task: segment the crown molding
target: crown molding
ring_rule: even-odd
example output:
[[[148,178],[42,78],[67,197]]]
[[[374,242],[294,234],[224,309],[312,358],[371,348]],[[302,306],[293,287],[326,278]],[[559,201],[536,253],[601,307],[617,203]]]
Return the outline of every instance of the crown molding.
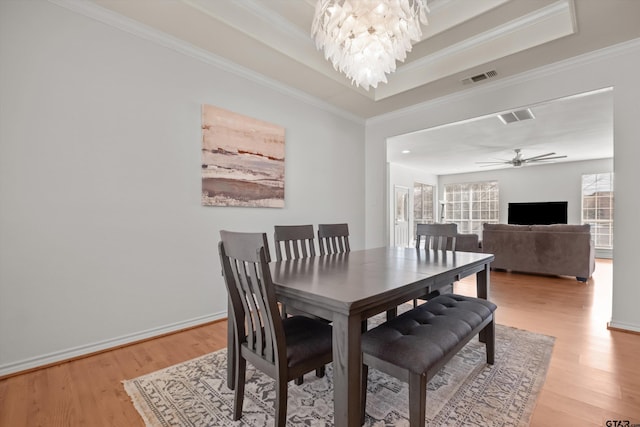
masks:
[[[309,36],[309,32],[304,32],[279,15],[275,13],[269,8],[254,0],[246,0],[232,4],[233,8],[229,8],[226,13],[216,13],[209,7],[213,4],[207,0],[180,0],[184,3],[199,10],[204,13],[215,18],[223,17],[224,22],[229,23],[240,31],[244,32],[243,26],[237,24],[246,22],[248,14],[258,21],[264,22],[271,28],[285,35],[299,40],[310,46],[314,46]],[[238,10],[242,12],[234,14],[234,10]]]
[[[315,107],[336,115],[358,124],[364,125],[365,121],[362,117],[341,109],[299,90],[290,87],[205,50],[134,20],[123,16],[86,0],[47,0],[51,3],[141,38],[190,57],[264,86]]]
[[[226,24],[256,40],[260,40],[271,48],[296,61],[318,72],[337,83],[374,101],[375,91],[370,91],[354,86],[344,74],[336,71],[332,65],[316,47],[314,41],[310,36],[310,30],[305,32],[301,30],[260,2],[253,0],[245,0],[241,2],[212,2],[208,0],[180,0],[185,4],[205,14]]]
[[[484,83],[480,86],[468,88],[457,92],[407,107],[366,119],[366,125],[380,123],[400,118],[417,113],[427,108],[451,102],[459,101],[476,94],[481,94],[547,77],[569,69],[612,58],[622,55],[629,55],[635,50],[640,49],[640,37],[604,48],[550,64],[515,75],[491,82]],[[593,88],[594,90],[603,88]]]
[[[576,32],[575,14],[569,0],[561,0],[466,39],[409,63],[398,66],[396,72],[389,76],[389,82],[375,90],[375,100],[381,100],[465,70],[471,69],[485,63],[565,37]]]
[[[131,19],[101,7],[87,0],[47,0],[51,3],[85,16],[180,53],[269,88],[305,103],[361,125],[374,124],[403,117],[420,111],[428,107],[462,99],[476,93],[484,93],[505,87],[524,83],[568,69],[611,57],[627,54],[631,51],[640,47],[640,38],[635,39],[524,72],[516,75],[491,82],[486,82],[477,87],[470,87],[454,93],[366,119],[328,103],[299,90],[290,87],[183,41]]]

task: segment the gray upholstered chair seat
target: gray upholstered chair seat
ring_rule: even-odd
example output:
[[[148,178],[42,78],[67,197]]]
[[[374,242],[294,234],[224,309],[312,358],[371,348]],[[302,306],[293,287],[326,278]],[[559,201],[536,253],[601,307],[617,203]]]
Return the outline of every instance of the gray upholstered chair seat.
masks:
[[[329,324],[304,316],[292,316],[282,320],[286,340],[287,362],[289,369],[316,357],[320,353],[327,353],[331,354],[332,344],[332,328]]]
[[[436,297],[412,310],[401,315],[367,332],[362,338],[362,348],[364,352],[391,364],[404,367],[417,374],[429,371],[445,355],[451,351],[467,336],[496,310],[496,305],[486,300],[451,294]],[[421,351],[416,351],[417,346]],[[384,346],[378,345],[383,342]]]

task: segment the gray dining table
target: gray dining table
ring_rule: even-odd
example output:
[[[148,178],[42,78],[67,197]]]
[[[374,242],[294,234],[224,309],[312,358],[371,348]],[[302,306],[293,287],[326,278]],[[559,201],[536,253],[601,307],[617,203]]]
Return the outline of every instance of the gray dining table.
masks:
[[[333,321],[333,359],[334,423],[335,427],[360,426],[361,348],[362,321],[379,313],[388,312],[392,315],[397,306],[474,273],[477,279],[477,297],[487,299],[490,287],[490,263],[495,258],[492,254],[430,250],[411,248],[383,247],[315,257],[275,262],[270,263],[272,276],[278,300],[288,306]],[[234,373],[228,371],[230,381]]]

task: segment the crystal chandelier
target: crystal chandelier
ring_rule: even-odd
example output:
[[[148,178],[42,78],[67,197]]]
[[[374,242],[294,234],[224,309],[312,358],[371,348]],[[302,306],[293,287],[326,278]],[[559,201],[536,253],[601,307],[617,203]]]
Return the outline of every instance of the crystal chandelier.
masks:
[[[345,74],[353,83],[368,90],[370,86],[376,88],[379,82],[387,82],[386,74],[394,72],[396,68],[396,61],[405,61],[406,53],[412,50],[412,41],[419,41],[422,34],[421,23],[427,24],[426,14],[428,10],[426,0],[318,0],[312,26],[312,35],[315,39],[317,50],[324,49],[325,58],[331,61],[335,69]]]

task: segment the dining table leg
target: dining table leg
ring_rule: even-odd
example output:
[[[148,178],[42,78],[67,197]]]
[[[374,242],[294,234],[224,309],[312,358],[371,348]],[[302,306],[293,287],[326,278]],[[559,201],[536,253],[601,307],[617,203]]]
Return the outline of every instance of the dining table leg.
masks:
[[[487,300],[489,296],[490,286],[490,263],[486,263],[484,269],[476,273],[476,277],[477,297]],[[487,336],[487,331],[483,330],[479,332],[479,341],[486,344]]]
[[[334,392],[334,426],[339,427],[351,427],[360,426],[361,412],[360,408],[361,374],[362,357],[361,352],[361,316],[350,316],[342,314],[336,314],[333,318],[333,350]]]
[[[490,290],[490,263],[484,264],[484,269],[476,273],[477,298],[488,299]]]

